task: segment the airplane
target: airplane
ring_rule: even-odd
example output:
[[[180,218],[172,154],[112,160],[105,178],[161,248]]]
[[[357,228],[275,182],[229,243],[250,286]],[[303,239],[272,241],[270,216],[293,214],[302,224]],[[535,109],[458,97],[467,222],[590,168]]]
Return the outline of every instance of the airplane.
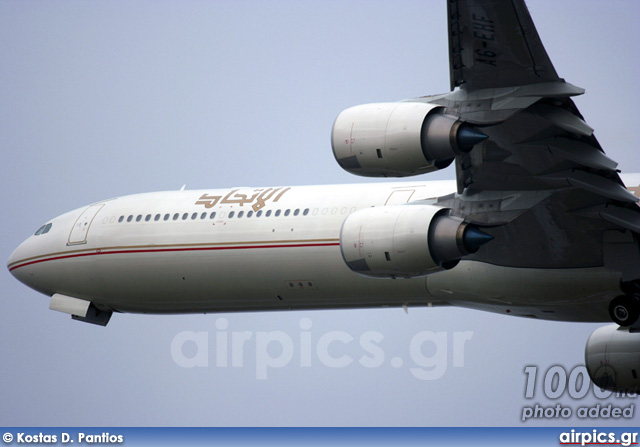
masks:
[[[73,210],[45,223],[10,255],[7,268],[20,282],[50,297],[50,309],[67,313],[75,320],[106,326],[114,312],[161,314],[421,306],[457,306],[515,316],[561,321],[614,322],[593,332],[586,343],[585,360],[592,382],[605,389],[640,390],[640,209],[637,204],[640,174],[620,175],[616,162],[607,157],[571,98],[585,92],[557,76],[523,0],[447,0],[450,92],[387,103],[361,105],[344,110],[335,120],[330,140],[337,163],[351,174],[370,177],[410,177],[455,165],[455,181],[419,181],[348,185],[245,187],[157,192],[108,199]]]

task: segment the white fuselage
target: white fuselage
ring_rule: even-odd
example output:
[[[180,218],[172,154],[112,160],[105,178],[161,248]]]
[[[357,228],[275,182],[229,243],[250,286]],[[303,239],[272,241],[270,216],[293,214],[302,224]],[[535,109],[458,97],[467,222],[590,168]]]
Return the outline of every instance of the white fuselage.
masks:
[[[432,204],[437,197],[455,192],[455,182],[445,182],[310,186],[161,192],[134,195],[104,201],[67,213],[52,220],[48,231],[28,238],[11,256],[8,267],[15,276],[30,287],[48,295],[57,293],[90,301],[100,306],[122,312],[169,313],[421,305],[456,305],[541,318],[586,321],[608,321],[605,303],[618,293],[619,275],[601,268],[561,270],[518,269],[464,260],[451,270],[411,279],[381,279],[362,276],[350,270],[342,258],[340,247],[340,230],[346,216],[360,209],[422,200]]]

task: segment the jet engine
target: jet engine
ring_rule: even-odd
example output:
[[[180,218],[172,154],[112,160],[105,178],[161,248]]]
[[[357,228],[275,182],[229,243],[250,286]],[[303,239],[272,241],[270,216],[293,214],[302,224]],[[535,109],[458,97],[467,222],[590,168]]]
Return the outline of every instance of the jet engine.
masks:
[[[615,391],[636,392],[640,391],[640,332],[632,332],[629,327],[622,327],[615,325],[609,325],[595,330],[588,339],[585,351],[585,363],[592,382],[601,388]]]
[[[449,165],[457,155],[461,155],[470,151],[474,145],[484,140],[487,136],[453,116],[444,114],[444,107],[421,102],[398,102],[361,105],[344,110],[335,120],[332,131],[332,146],[335,158],[342,168],[353,174],[371,177],[402,177],[416,175],[441,169]]]
[[[350,269],[365,276],[380,277],[413,277],[425,275],[454,267],[463,256],[477,251],[480,246],[494,238],[471,224],[467,224],[461,218],[450,216],[450,209],[427,205],[398,205],[396,206],[374,207],[355,212],[346,218],[341,229],[340,245],[343,258]]]

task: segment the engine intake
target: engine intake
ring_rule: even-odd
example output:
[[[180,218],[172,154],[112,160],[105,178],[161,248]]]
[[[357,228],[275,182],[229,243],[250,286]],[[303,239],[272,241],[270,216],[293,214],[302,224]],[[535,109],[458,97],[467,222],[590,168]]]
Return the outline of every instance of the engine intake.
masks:
[[[631,332],[629,327],[620,327],[616,325],[610,325],[599,328],[592,333],[587,342],[585,352],[585,363],[592,382],[601,388],[615,391],[636,392],[640,391],[640,332]]]
[[[454,267],[463,256],[477,251],[480,246],[494,238],[476,227],[450,215],[449,209],[428,205],[399,205],[371,208],[357,211],[346,218],[341,230],[340,243],[343,259],[350,269],[365,276],[380,277],[413,277],[425,275]]]
[[[335,158],[343,169],[356,175],[374,177],[400,177],[416,175],[441,169],[449,165],[457,155],[461,155],[470,151],[475,145],[488,137],[456,117],[444,114],[444,108],[437,105],[419,102],[397,102],[361,105],[347,109],[336,118],[332,131],[332,146]]]

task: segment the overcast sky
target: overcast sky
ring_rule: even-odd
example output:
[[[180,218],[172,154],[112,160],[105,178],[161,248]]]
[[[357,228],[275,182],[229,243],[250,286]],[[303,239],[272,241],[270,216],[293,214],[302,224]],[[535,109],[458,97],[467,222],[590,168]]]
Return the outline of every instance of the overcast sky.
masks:
[[[349,106],[447,92],[449,87],[446,1],[12,1],[0,0],[0,181],[3,189],[0,252],[4,260],[21,241],[52,217],[105,198],[148,191],[221,187],[350,183],[367,181],[342,171],[332,156],[329,136],[333,119]],[[423,425],[432,426],[521,425],[523,406],[562,404],[573,409],[599,403],[592,393],[581,401],[547,399],[541,391],[532,399],[524,399],[526,365],[535,365],[543,372],[556,363],[569,370],[582,362],[586,337],[600,325],[535,321],[455,308],[364,310],[171,316],[114,315],[106,329],[73,321],[67,315],[48,310],[48,298],[25,287],[1,269],[2,309],[0,316],[0,425]],[[528,4],[542,39],[559,75],[587,92],[574,100],[609,156],[619,162],[623,172],[640,172],[638,149],[640,6],[638,1],[528,0]],[[294,359],[283,367],[268,370],[266,379],[259,379],[258,335],[281,331],[293,341]],[[420,381],[412,372],[421,357],[412,356],[411,343],[425,331],[439,332],[441,378]],[[309,366],[301,366],[300,353],[309,338],[312,347],[328,332],[354,338],[351,343],[333,345],[333,356],[349,355],[355,361],[344,367],[329,366],[314,353]],[[184,368],[171,352],[186,331],[207,333],[209,367]],[[242,367],[216,365],[217,331],[231,337],[234,330],[254,333]],[[381,334],[385,363],[369,369],[357,362],[365,353],[357,340],[371,331]],[[632,420],[533,420],[524,425],[638,425],[638,415]],[[425,180],[455,178],[452,169],[421,177]],[[180,351],[184,357],[203,354],[187,341]],[[423,344],[422,357],[436,356],[436,342]],[[454,349],[455,337],[467,339],[462,354]],[[626,400],[607,400],[620,407],[633,402]]]

